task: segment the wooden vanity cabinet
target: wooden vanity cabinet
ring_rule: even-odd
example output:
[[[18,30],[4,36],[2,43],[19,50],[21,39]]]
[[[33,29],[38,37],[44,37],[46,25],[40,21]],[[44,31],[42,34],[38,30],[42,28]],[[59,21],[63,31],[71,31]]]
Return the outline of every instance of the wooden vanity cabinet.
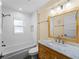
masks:
[[[60,53],[49,48],[41,44],[39,44],[39,50],[38,54],[39,52],[38,56],[39,54],[39,59],[72,59]]]

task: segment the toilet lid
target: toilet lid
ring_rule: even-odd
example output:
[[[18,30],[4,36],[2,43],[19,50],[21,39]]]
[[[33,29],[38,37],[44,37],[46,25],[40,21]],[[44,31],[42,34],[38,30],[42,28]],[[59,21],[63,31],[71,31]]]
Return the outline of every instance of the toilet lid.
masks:
[[[35,47],[29,50],[29,54],[37,53],[38,51],[38,47]]]

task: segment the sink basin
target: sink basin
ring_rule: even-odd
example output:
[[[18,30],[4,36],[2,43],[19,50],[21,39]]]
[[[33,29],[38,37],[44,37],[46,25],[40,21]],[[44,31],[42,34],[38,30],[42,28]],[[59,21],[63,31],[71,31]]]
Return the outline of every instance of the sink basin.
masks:
[[[75,57],[77,57],[78,56],[79,58],[79,49],[76,47],[68,44],[64,44],[59,46],[58,45],[58,50],[63,51],[68,54],[73,55]],[[75,55],[76,55],[76,56],[75,56]]]
[[[51,42],[50,40],[47,44],[56,49],[60,51],[63,51],[67,53],[73,54],[74,53],[75,55],[75,52],[78,52],[78,55],[79,53],[78,51],[79,51],[79,48],[69,44],[64,43],[66,44],[58,43],[56,42],[51,40]],[[72,53],[72,51],[73,51],[73,52]]]
[[[59,43],[55,42],[49,42],[48,44],[52,46],[52,47],[62,51],[69,50],[70,52],[70,45],[66,44]]]
[[[60,45],[56,42],[49,42],[48,44],[53,47],[56,48]]]

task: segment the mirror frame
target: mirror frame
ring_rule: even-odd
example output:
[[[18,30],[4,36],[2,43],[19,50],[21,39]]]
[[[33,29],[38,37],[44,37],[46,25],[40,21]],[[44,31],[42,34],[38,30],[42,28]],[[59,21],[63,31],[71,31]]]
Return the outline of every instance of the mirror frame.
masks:
[[[64,37],[64,41],[69,42],[74,42],[79,43],[79,36],[78,38],[79,34],[78,31],[79,33],[79,18],[77,14],[76,21],[76,38],[68,38]],[[50,34],[51,33],[50,30],[50,19],[51,17],[49,15],[48,17],[48,36],[49,38],[53,38],[55,37]],[[55,16],[52,16],[54,17],[64,15],[64,14],[76,11],[78,14],[79,12],[79,8],[75,9],[72,10],[68,11],[67,11],[61,14],[59,14]]]

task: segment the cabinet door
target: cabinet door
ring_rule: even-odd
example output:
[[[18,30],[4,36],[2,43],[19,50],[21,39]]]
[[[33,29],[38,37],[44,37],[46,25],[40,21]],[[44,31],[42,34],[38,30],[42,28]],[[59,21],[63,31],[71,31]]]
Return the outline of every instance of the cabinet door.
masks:
[[[39,59],[72,59],[68,57],[63,55],[62,54],[50,49],[51,48],[48,48],[40,44],[39,45]]]
[[[50,55],[50,59],[57,59],[56,56],[56,52],[48,48],[46,49],[48,50]]]
[[[51,59],[56,59],[58,58],[54,55],[51,55]]]
[[[50,52],[48,52],[46,51],[45,55],[45,59],[51,59]]]
[[[57,52],[56,53],[56,59],[70,59],[70,58],[61,54]]]
[[[63,59],[63,57],[58,53],[56,53],[56,59]]]
[[[61,56],[61,59],[72,59],[63,55],[59,55]]]
[[[39,59],[45,59],[45,51],[46,51],[44,47],[45,46],[43,46],[39,44]]]

